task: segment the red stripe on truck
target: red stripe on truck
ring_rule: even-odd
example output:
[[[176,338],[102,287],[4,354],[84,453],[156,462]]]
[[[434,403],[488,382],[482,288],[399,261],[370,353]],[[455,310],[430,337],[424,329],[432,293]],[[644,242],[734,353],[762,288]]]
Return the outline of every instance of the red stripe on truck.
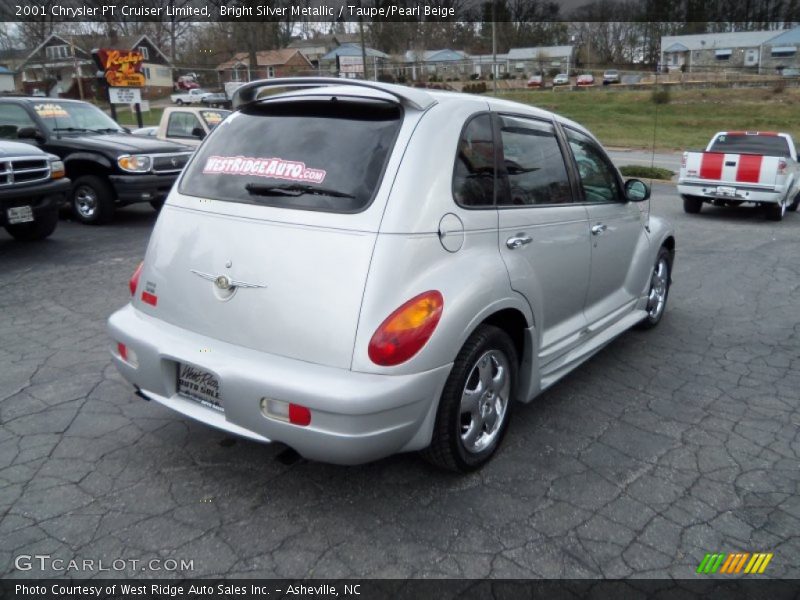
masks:
[[[701,162],[699,177],[702,179],[708,179],[717,180],[721,179],[724,159],[725,154],[719,153],[707,153],[709,152],[703,154]]]
[[[736,178],[736,182],[751,183],[758,183],[760,179],[760,172],[763,156],[759,155],[752,155],[744,154],[739,156],[739,160]]]

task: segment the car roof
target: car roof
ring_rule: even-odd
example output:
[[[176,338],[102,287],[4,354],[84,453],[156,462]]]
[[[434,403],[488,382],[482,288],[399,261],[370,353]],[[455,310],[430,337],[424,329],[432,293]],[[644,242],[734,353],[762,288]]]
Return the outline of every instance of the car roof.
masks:
[[[396,94],[412,94],[425,104],[424,110],[429,110],[440,104],[444,109],[459,103],[472,103],[476,105],[476,112],[487,107],[494,112],[507,112],[549,120],[553,119],[594,138],[586,128],[575,122],[555,113],[533,106],[490,96],[442,90],[409,88],[404,86],[359,80],[359,85],[350,85],[333,81],[324,86],[294,88],[288,91],[261,98],[257,101],[276,101],[295,98],[327,96],[333,95],[382,100],[399,103]]]

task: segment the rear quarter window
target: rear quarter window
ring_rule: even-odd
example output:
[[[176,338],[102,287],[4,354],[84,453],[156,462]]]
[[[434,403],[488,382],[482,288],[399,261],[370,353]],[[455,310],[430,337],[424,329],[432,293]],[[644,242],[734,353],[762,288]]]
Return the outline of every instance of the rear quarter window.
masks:
[[[199,150],[182,179],[180,193],[218,200],[296,209],[335,212],[360,212],[370,204],[377,190],[402,122],[402,110],[398,105],[388,102],[327,98],[318,100],[270,101],[246,107],[220,124]]]

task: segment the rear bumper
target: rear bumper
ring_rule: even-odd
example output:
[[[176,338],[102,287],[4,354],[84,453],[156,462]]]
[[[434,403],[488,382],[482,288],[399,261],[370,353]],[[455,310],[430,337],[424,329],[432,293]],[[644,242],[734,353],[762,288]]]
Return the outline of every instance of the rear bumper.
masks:
[[[166,324],[138,311],[130,304],[111,315],[108,329],[114,342],[113,362],[123,376],[140,390],[141,394],[180,413],[222,430],[262,442],[282,442],[309,459],[341,464],[358,464],[378,459],[398,452],[422,449],[429,444],[437,402],[452,365],[413,375],[393,376],[361,373],[303,362],[232,345]],[[190,363],[218,376],[224,414],[177,394],[177,363]],[[263,415],[260,400],[265,397],[303,405],[311,410],[311,424],[304,428]],[[119,341],[137,354],[137,367],[123,360],[115,349]]]
[[[709,183],[679,182],[678,187],[679,194],[693,196],[703,198],[709,200],[725,200],[749,202],[770,203],[778,203],[782,201],[786,194],[786,189],[767,189],[760,187],[733,184],[729,186],[735,190],[734,195],[720,194],[717,189],[718,185],[715,183]]]
[[[178,177],[179,173],[163,175],[148,174],[138,175],[111,175],[109,179],[115,190],[118,200],[122,204],[128,204],[140,202],[148,202],[166,198],[172,186]]]

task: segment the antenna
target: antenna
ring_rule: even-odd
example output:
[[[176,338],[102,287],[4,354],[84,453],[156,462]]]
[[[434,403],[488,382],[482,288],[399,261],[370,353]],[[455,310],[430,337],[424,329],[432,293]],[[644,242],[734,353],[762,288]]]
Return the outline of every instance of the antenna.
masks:
[[[657,131],[658,115],[658,109],[659,105],[658,102],[654,102],[655,106],[653,129],[653,134],[651,148],[651,169],[654,169],[655,155],[655,148]],[[648,231],[649,229],[649,222],[651,213],[652,191],[652,178],[651,180],[651,193],[650,198],[648,198],[647,211],[647,215]],[[659,61],[657,65],[655,76],[654,91],[656,94],[658,91],[658,77],[661,66]]]

